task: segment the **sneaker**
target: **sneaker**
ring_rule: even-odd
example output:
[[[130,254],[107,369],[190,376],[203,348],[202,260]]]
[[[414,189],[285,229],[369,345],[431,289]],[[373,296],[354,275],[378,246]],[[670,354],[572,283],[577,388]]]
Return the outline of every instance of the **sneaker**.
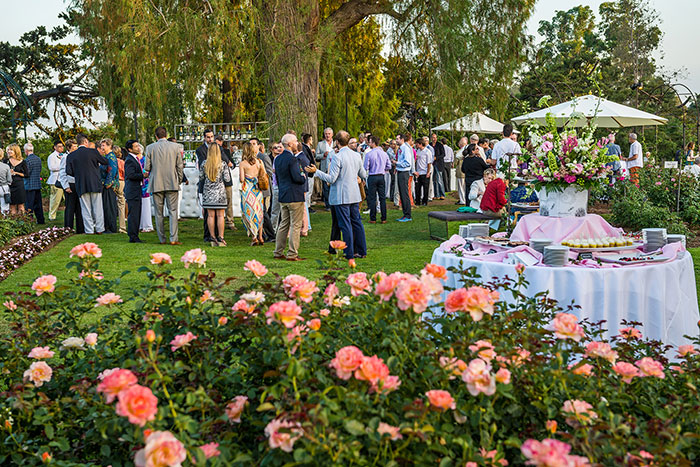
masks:
[[[411,222],[412,220],[412,218],[405,218],[404,222]]]
[[[370,212],[370,210],[366,210],[361,213],[363,214],[369,214]]]
[[[405,218],[401,218],[397,220],[399,221],[397,222],[407,222],[411,220],[412,219]]]

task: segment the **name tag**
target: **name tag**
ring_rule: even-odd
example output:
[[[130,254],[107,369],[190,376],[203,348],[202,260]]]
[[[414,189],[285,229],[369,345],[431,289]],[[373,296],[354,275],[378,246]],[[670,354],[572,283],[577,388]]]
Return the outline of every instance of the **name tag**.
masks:
[[[591,252],[583,252],[578,254],[578,260],[584,260],[588,259],[592,260],[593,258],[593,253]]]
[[[665,161],[664,164],[664,168],[669,169],[677,169],[678,167],[678,161]]]

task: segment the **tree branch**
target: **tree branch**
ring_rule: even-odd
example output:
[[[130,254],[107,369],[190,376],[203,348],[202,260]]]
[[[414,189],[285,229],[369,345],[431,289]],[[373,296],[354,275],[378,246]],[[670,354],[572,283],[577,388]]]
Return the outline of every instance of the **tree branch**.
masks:
[[[336,34],[342,33],[360,22],[366,17],[379,14],[386,14],[398,19],[401,17],[400,13],[394,10],[391,1],[385,0],[351,0],[344,3],[323,21],[322,27],[329,28]]]

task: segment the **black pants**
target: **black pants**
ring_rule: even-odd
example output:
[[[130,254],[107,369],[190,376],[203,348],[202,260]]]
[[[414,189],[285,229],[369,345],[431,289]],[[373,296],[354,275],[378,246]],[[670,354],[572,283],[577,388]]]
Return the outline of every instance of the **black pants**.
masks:
[[[74,227],[74,218],[75,220],[75,232],[78,234],[84,234],[84,226],[80,204],[80,199],[76,192],[76,188],[74,183],[70,183],[69,186],[71,193],[65,192],[66,202],[66,207],[64,215],[64,226],[73,229]]]
[[[390,193],[389,197],[392,201],[394,200],[396,187],[395,188],[397,174],[396,170],[392,168],[392,169],[390,173],[391,177],[390,182]]]
[[[445,192],[452,191],[451,189],[450,182],[450,176],[451,172],[452,164],[451,162],[445,162],[445,166],[443,170],[443,180]]]
[[[107,188],[103,187],[102,193],[103,213],[104,217],[105,233],[118,233],[118,211],[116,193],[113,188]]]
[[[410,175],[409,171],[399,171],[397,175],[398,179],[398,183],[399,193],[404,218],[411,218],[411,202],[409,194],[409,181]]]
[[[381,175],[372,175],[368,177],[368,188],[367,201],[370,212],[370,220],[376,221],[376,211],[377,195],[379,195],[379,199],[381,214],[381,220],[385,222],[387,218],[386,197],[386,193],[385,178],[383,174]]]
[[[41,190],[26,190],[26,196],[25,209],[32,212],[36,219],[38,224],[45,224],[45,220],[44,216],[42,203]]]
[[[339,226],[337,215],[335,208],[335,206],[330,206],[330,210],[332,218],[332,223],[330,237],[330,241],[341,240],[342,233]],[[329,253],[333,255],[335,254],[335,250],[329,245],[328,249]]]
[[[265,241],[274,241],[276,237],[276,229],[272,225],[270,211],[271,211],[270,207],[264,209],[263,228],[263,236]]]
[[[329,204],[329,196],[330,186],[327,182],[322,182],[322,195],[325,207],[328,209],[330,208],[332,211],[332,207]]]
[[[142,198],[140,197],[134,199],[125,199],[128,207],[127,226],[127,233],[130,241],[139,240],[139,233],[142,203]]]
[[[416,205],[427,205],[429,196],[430,177],[426,175],[419,175],[416,184],[416,196],[415,201]]]

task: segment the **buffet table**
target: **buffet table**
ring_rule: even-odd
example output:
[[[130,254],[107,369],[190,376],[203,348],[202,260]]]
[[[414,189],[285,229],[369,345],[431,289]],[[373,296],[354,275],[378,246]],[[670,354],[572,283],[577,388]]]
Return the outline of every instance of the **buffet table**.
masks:
[[[195,165],[188,163],[184,169],[185,177],[190,183],[181,185],[179,205],[179,216],[182,218],[202,218],[202,211],[199,196],[197,190],[199,176],[199,172]],[[234,217],[241,217],[239,168],[237,167],[230,171],[233,184],[232,188],[233,192],[233,213]]]
[[[561,268],[541,264],[542,255],[526,245],[510,249],[475,244],[476,251],[462,250],[458,243],[466,241],[458,236],[454,236],[433,252],[431,262],[448,268],[455,267],[460,270],[475,268],[477,273],[485,282],[506,277],[517,278],[513,253],[522,252],[536,259],[536,263],[525,268],[524,275],[529,284],[524,293],[529,296],[542,292],[565,308],[572,303],[581,307],[571,311],[580,318],[594,322],[605,320],[606,338],[618,335],[622,320],[644,323],[640,329],[644,336],[675,346],[691,343],[683,335],[698,336],[699,312],[693,260],[681,243],[670,243],[660,253],[667,261],[629,265],[601,263],[593,259],[571,262]],[[573,235],[615,233],[619,231],[598,216],[590,215],[583,218],[551,218],[531,214],[524,217],[510,238],[525,241],[542,235],[559,242]],[[445,286],[455,288],[461,286],[459,276],[449,271]],[[513,302],[511,293],[500,291],[502,301]],[[577,259],[573,252],[569,259]]]

